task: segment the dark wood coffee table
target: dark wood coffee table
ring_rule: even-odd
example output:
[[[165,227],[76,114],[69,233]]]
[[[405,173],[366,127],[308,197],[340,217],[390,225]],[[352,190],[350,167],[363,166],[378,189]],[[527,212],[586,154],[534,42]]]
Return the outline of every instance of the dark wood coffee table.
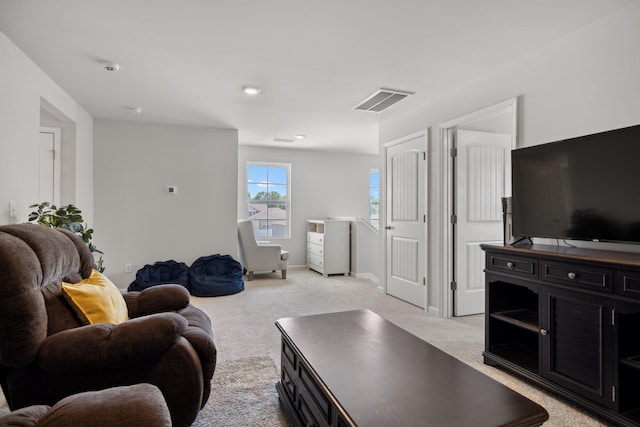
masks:
[[[281,379],[276,386],[283,409],[295,426],[359,426],[364,427],[453,426],[457,427],[534,426],[541,425],[548,417],[546,410],[537,404],[368,310],[358,310],[345,312],[280,319],[276,323],[282,334],[282,359]]]

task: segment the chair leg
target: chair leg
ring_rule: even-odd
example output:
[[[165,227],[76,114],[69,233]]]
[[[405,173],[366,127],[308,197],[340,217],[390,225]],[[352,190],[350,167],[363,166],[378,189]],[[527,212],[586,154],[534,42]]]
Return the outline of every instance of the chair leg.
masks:
[[[248,281],[252,281],[253,279],[253,271],[248,271],[247,278]]]
[[[286,269],[283,269],[282,271],[281,269],[282,279],[286,279]]]

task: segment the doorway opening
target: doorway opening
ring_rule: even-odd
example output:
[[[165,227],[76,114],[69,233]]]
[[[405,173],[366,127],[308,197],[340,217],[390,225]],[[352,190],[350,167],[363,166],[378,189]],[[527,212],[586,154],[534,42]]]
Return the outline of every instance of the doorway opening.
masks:
[[[40,128],[46,128],[45,133],[56,129],[59,133],[55,148],[56,152],[52,167],[58,169],[53,171],[54,175],[54,180],[56,180],[54,193],[53,202],[58,204],[74,204],[76,201],[76,172],[77,168],[76,161],[76,123],[61,112],[54,106],[44,98],[40,98]],[[52,200],[37,200],[32,203],[38,203]],[[43,193],[40,198],[45,197]]]
[[[502,210],[501,198],[511,194],[510,171],[510,150],[516,147],[517,129],[517,97],[503,102],[451,120],[440,125],[440,139],[443,144],[443,169],[445,202],[442,208],[442,229],[446,230],[441,247],[442,259],[442,271],[446,272],[441,294],[442,317],[460,316],[484,312],[484,288],[483,257],[479,244],[503,242]]]

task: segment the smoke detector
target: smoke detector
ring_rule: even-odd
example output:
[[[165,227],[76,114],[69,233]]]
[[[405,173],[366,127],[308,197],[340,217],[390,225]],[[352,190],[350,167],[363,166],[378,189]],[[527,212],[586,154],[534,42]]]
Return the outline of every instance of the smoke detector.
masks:
[[[398,90],[381,88],[358,105],[353,109],[364,111],[380,112],[386,109],[410,95],[415,94],[412,92],[402,91]]]
[[[128,109],[138,114],[141,114],[143,110],[143,108],[138,106],[129,106]]]
[[[104,62],[103,65],[105,70],[106,70],[110,72],[117,72],[120,68],[119,64],[111,62]]]

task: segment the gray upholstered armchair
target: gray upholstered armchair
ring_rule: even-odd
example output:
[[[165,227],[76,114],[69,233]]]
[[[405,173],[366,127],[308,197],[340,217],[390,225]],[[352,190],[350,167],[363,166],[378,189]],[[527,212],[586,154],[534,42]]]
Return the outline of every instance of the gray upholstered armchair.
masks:
[[[287,251],[282,250],[280,245],[268,243],[260,243],[256,241],[252,222],[248,220],[238,221],[238,237],[241,263],[247,272],[248,280],[252,280],[254,271],[272,271],[281,270],[282,278],[286,280],[286,273],[289,255]]]
[[[216,352],[209,316],[189,303],[189,292],[181,285],[164,285],[122,295],[112,283],[112,294],[119,298],[129,319],[119,323],[102,321],[86,323],[69,300],[66,283],[77,284],[93,276],[96,267],[93,257],[86,244],[76,235],[66,230],[53,229],[33,224],[0,225],[0,384],[12,411],[32,405],[52,405],[66,397],[83,392],[144,383],[154,384],[161,391],[170,412],[173,426],[189,426],[208,399],[216,361]]]

